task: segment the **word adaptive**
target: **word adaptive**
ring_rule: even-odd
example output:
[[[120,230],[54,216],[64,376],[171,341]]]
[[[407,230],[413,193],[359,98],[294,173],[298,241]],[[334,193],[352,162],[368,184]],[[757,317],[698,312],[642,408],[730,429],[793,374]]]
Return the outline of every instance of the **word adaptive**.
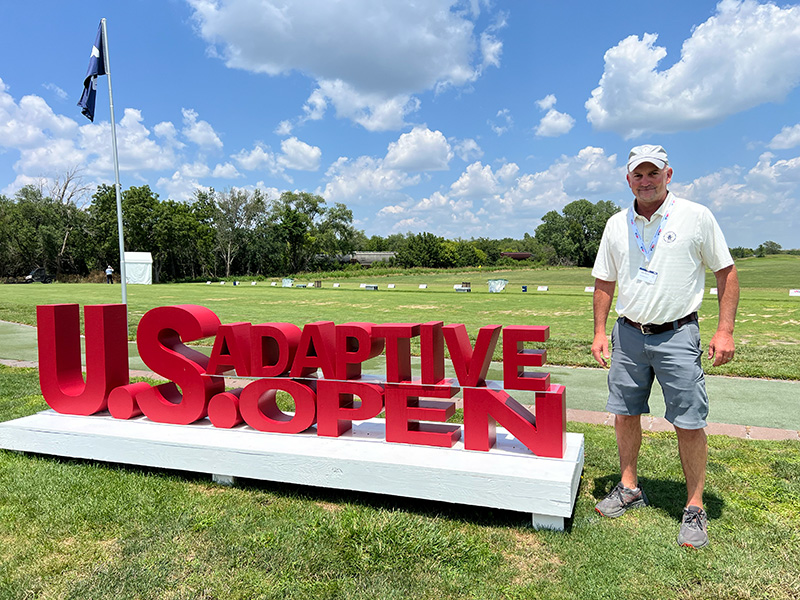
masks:
[[[487,451],[495,445],[498,422],[537,456],[562,458],[566,447],[565,386],[550,384],[549,374],[525,371],[545,364],[546,350],[526,349],[525,342],[545,342],[549,336],[549,327],[488,325],[480,328],[473,348],[464,324],[422,323],[334,323],[328,320],[309,323],[302,328],[290,323],[221,323],[214,311],[194,304],[153,308],[140,319],[136,339],[139,355],[148,367],[169,381],[163,384],[129,383],[126,306],[121,304],[85,305],[86,377],[81,369],[80,316],[77,303],[37,306],[41,391],[50,408],[63,414],[90,415],[107,410],[114,418],[129,419],[142,415],[155,422],[187,425],[207,417],[216,428],[232,428],[243,423],[262,432],[299,433],[315,426],[318,436],[338,437],[350,430],[354,421],[372,419],[384,411],[386,442],[451,447],[463,436],[465,450]],[[502,332],[503,386],[485,379]],[[384,380],[362,374],[362,364],[385,353],[386,371]],[[535,416],[504,390],[535,391]],[[421,357],[421,377],[412,377],[410,341],[419,337]],[[451,398],[463,389],[463,425],[445,423],[456,411]],[[255,379],[243,387],[226,391],[223,372]],[[209,337],[215,338],[210,358],[184,344]],[[287,392],[294,401],[295,413],[282,412],[277,403],[277,392]],[[445,378],[445,346],[457,378]]]

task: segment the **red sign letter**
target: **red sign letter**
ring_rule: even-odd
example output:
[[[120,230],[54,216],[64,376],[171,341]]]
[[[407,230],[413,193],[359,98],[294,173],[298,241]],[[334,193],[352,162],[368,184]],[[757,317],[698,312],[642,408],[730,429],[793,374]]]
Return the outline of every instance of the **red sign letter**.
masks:
[[[550,373],[525,372],[524,366],[542,366],[546,359],[546,350],[524,349],[524,342],[545,342],[549,337],[549,327],[543,326],[507,326],[503,332],[503,350],[504,388],[515,390],[545,391],[549,389],[550,383]]]
[[[417,420],[445,422],[455,411],[455,404],[451,402],[444,402],[420,400],[420,397],[451,398],[458,392],[456,387],[417,385],[396,385],[388,384],[386,388],[386,440],[390,442],[445,447],[452,447],[461,436],[461,427],[456,425],[421,423]]]
[[[332,381],[322,380],[317,383],[317,432],[319,436],[338,437],[352,428],[352,420],[366,420],[377,416],[383,408],[383,390],[380,385],[354,381]],[[354,395],[359,397],[360,402],[359,406],[355,406]]]
[[[336,326],[336,355],[335,359],[336,367],[336,378],[342,380],[359,378],[361,374],[361,363],[377,356],[383,351],[384,345],[383,339],[372,335],[373,324],[369,323],[347,323]]]
[[[290,373],[293,378],[304,377],[314,373],[321,368],[325,377],[335,379],[335,363],[334,359],[335,337],[335,324],[331,321],[320,321],[313,323],[306,324],[302,332],[297,353],[294,358]]]
[[[443,322],[439,321],[437,322],[429,322],[421,325],[420,354],[421,352],[421,380],[423,384],[440,384],[444,379],[445,372],[444,359],[444,349]]]
[[[289,433],[299,433],[314,425],[316,415],[315,396],[314,391],[307,385],[288,379],[261,379],[248,384],[241,393],[239,399],[239,408],[246,423],[255,429],[266,432]],[[295,405],[295,415],[290,415],[285,413],[277,407],[276,397],[279,390],[289,393],[293,398]]]
[[[226,324],[220,326],[217,332],[214,345],[207,368],[207,374],[222,374],[234,368],[239,377],[250,377],[251,364],[250,353],[250,323],[246,322]]]
[[[548,391],[536,393],[535,417],[522,405],[502,390],[479,389],[464,389],[464,443],[467,450],[488,451],[496,443],[496,426],[498,422],[537,456],[563,458],[566,445],[566,420],[565,387],[560,385],[551,385]]]
[[[411,381],[410,338],[418,336],[420,331],[420,325],[408,323],[389,323],[373,326],[373,335],[383,337],[386,341],[386,381],[391,382]]]
[[[40,385],[45,400],[52,409],[63,414],[90,415],[106,409],[109,395],[114,388],[128,383],[127,317],[125,304],[89,305],[84,307],[86,350],[86,382],[83,378],[81,364],[79,309],[77,304],[38,305],[37,313]]]
[[[251,326],[251,338],[252,376],[267,377],[276,377],[287,374],[294,358],[301,335],[301,329],[292,323],[266,323]]]
[[[188,424],[206,417],[209,399],[216,393],[224,391],[224,377],[204,376],[209,359],[203,354],[184,345],[180,340],[193,341],[215,335],[220,323],[218,317],[209,309],[195,305],[179,305],[151,309],[141,319],[138,327],[137,340],[140,357],[147,366],[170,381],[137,394],[136,399],[143,413],[150,419],[157,422],[180,424]]]
[[[485,380],[502,327],[498,325],[487,326],[480,328],[473,351],[464,324],[454,324],[444,326],[443,332],[459,384],[466,387],[485,386]]]

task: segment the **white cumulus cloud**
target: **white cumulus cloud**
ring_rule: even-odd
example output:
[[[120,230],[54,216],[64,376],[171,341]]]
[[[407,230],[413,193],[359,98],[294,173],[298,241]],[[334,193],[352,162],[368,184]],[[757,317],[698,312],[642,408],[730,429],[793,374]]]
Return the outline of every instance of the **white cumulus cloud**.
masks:
[[[408,171],[432,171],[447,170],[453,153],[450,145],[441,131],[433,131],[425,127],[420,126],[414,128],[411,132],[402,134],[396,142],[390,143],[383,164],[386,168]]]
[[[397,199],[399,190],[418,184],[421,179],[420,175],[410,175],[406,172],[385,167],[382,160],[366,156],[353,159],[342,157],[332,164],[326,173],[328,180],[321,195],[331,202],[340,202],[350,205],[373,203],[383,204],[388,199]]]
[[[184,109],[182,111],[184,126],[182,132],[186,138],[201,147],[205,147],[222,148],[223,144],[221,140],[210,124],[206,121],[202,120],[198,120],[198,113],[192,109]]]
[[[233,164],[228,162],[224,164],[217,164],[212,172],[212,176],[216,178],[231,179],[241,177],[241,175],[238,171]]]
[[[322,153],[320,147],[312,146],[299,140],[295,137],[291,137],[281,142],[281,148],[284,154],[278,157],[279,164],[288,169],[307,171],[315,171],[319,169]]]
[[[144,119],[140,110],[126,108],[117,126],[117,139],[120,170],[126,171],[157,170],[173,168],[176,163],[176,157],[171,146],[161,146],[151,135],[151,131],[144,125]],[[93,157],[88,167],[89,174],[113,173],[113,161],[111,141],[111,127],[109,122],[86,124],[80,127],[80,147],[91,150]]]
[[[658,65],[667,55],[667,49],[656,45],[657,34],[631,35],[606,52],[604,73],[586,104],[587,118],[596,130],[616,132],[630,139],[648,132],[667,133],[706,127],[736,113],[766,102],[779,102],[800,83],[800,6],[781,7],[771,3],[760,4],[754,0],[722,0],[717,6],[715,15],[695,28],[682,47],[680,60],[668,69],[659,71]]]
[[[473,138],[469,138],[458,141],[456,141],[452,144],[455,153],[463,162],[471,162],[479,159],[485,154],[478,144]]]
[[[489,119],[488,123],[493,132],[499,136],[500,136],[509,131],[513,125],[513,119],[509,109],[502,109],[497,112],[494,120]]]
[[[499,66],[503,43],[496,34],[504,23],[501,15],[482,32],[475,32],[481,6],[491,10],[487,3],[476,2],[465,12],[462,0],[428,0],[424,2],[359,0],[284,2],[277,0],[189,0],[199,35],[212,47],[212,54],[222,57],[227,66],[270,75],[300,72],[314,79],[318,87],[305,105],[305,119],[319,119],[330,102],[338,115],[352,120],[371,130],[396,129],[405,126],[405,116],[419,105],[414,94],[450,86],[462,86],[476,80],[485,66]]]
[[[678,195],[708,206],[712,209],[730,245],[732,240],[737,240],[736,244],[754,247],[768,239],[796,239],[796,232],[800,226],[800,207],[796,200],[800,187],[800,157],[777,160],[771,152],[764,152],[752,168],[730,167],[699,177],[687,183],[674,182],[670,188]]]
[[[256,170],[266,170],[274,174],[280,170],[275,154],[266,146],[258,142],[251,151],[242,150],[238,153],[232,156],[234,160],[242,169],[251,171]]]
[[[791,127],[787,126],[782,128],[781,132],[774,136],[767,146],[774,150],[789,149],[800,146],[800,124],[797,124]]]
[[[557,100],[555,96],[551,94],[536,102],[540,109],[547,111],[546,115],[542,118],[535,131],[537,136],[546,137],[557,137],[566,134],[571,130],[575,123],[575,119],[568,114],[557,111],[554,107]]]

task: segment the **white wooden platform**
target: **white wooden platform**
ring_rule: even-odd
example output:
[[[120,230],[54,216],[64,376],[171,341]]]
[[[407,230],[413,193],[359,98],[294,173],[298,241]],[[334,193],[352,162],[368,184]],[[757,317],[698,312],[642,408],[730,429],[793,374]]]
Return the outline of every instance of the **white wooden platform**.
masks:
[[[313,430],[297,435],[262,433],[244,425],[229,430],[214,428],[207,419],[189,426],[160,424],[141,417],[125,421],[102,415],[88,416],[64,415],[49,410],[0,424],[0,448],[51,455],[211,474],[220,483],[234,483],[236,477],[384,494],[531,513],[534,527],[564,530],[564,520],[572,514],[584,461],[584,440],[581,434],[567,433],[567,451],[563,459],[538,458],[501,428],[497,432],[497,447],[489,452],[465,451],[461,441],[450,449],[384,442],[384,421],[376,419],[355,423],[352,431],[338,438],[318,437]]]

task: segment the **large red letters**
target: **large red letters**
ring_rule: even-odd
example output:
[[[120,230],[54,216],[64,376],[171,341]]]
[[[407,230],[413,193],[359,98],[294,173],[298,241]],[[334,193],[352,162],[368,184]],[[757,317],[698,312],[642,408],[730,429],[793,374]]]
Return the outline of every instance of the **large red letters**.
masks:
[[[194,305],[160,307],[148,311],[140,321],[137,333],[138,352],[147,366],[169,380],[165,384],[128,383],[126,310],[124,305],[85,306],[86,380],[81,373],[79,312],[77,305],[37,306],[41,389],[46,401],[56,411],[68,414],[90,415],[107,409],[114,418],[129,419],[141,414],[156,422],[187,424],[207,417],[216,428],[231,428],[243,423],[262,432],[299,433],[315,426],[317,435],[335,438],[351,430],[353,421],[372,419],[385,410],[385,438],[389,442],[451,447],[463,436],[466,450],[487,451],[497,443],[497,423],[538,456],[562,457],[566,447],[566,410],[564,386],[551,385],[549,373],[528,372],[526,368],[543,366],[547,352],[524,345],[548,340],[549,327],[492,325],[480,328],[473,348],[464,324],[446,325],[438,321],[426,323],[348,323],[337,325],[330,321],[310,323],[301,328],[289,323],[222,323],[210,309]],[[535,391],[535,416],[495,383],[487,386],[486,376],[502,331],[503,383],[505,390]],[[386,381],[362,374],[362,364],[386,351]],[[241,388],[225,390],[223,374],[234,371],[240,377],[257,378]],[[454,396],[463,388],[464,425],[444,423],[455,413]],[[419,337],[421,351],[420,378],[412,373],[410,339]],[[210,358],[184,344],[213,336],[215,340]],[[294,412],[286,412],[278,407],[279,393],[289,394],[294,403]],[[445,348],[449,352],[456,379],[445,379]]]

